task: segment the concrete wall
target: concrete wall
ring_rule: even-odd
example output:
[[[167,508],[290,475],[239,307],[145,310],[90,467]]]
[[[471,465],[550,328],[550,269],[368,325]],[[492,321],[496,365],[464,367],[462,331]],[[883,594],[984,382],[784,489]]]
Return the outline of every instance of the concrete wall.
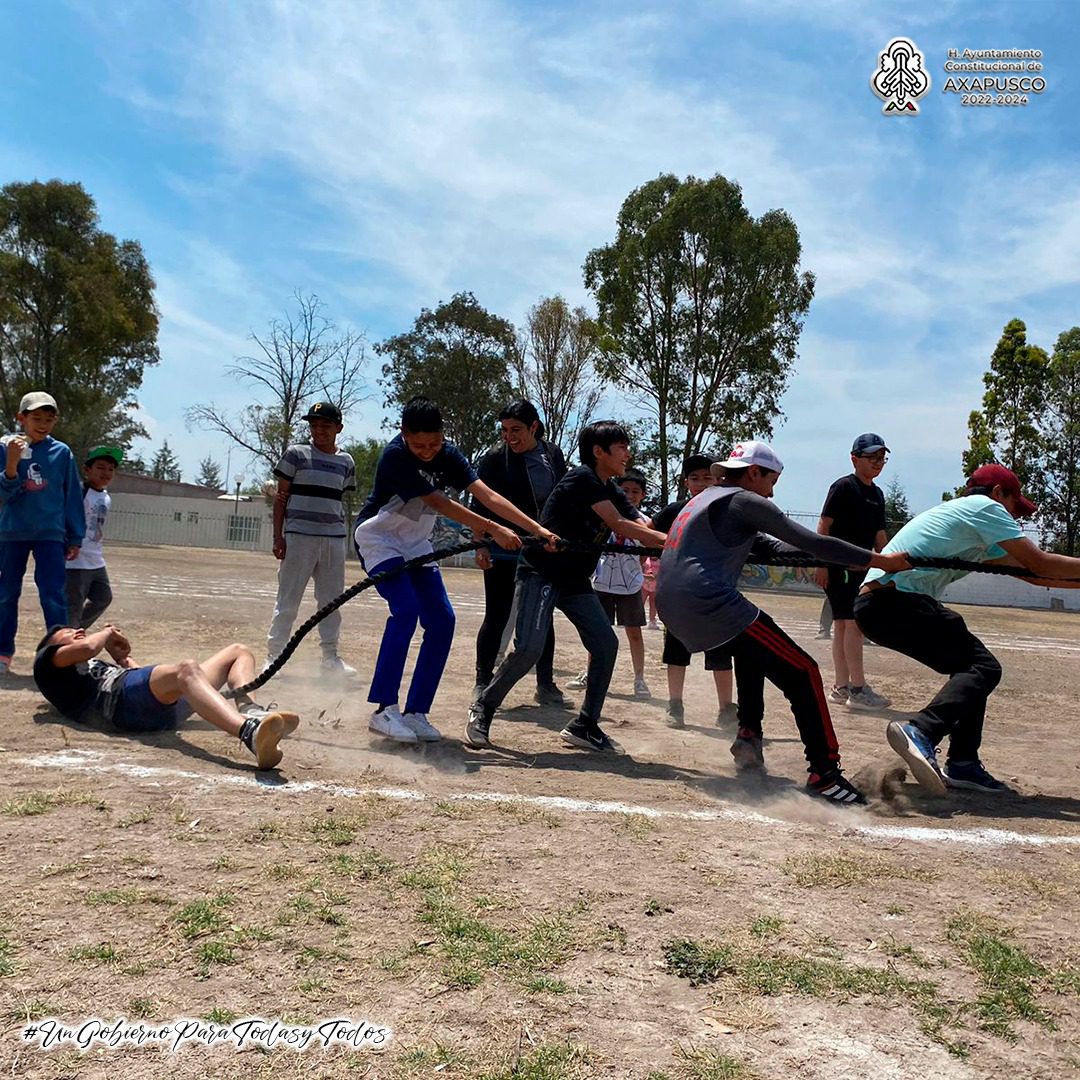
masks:
[[[105,546],[111,541],[130,543],[266,551],[272,551],[272,511],[262,498],[250,502],[126,493],[110,490],[112,507],[106,527]]]

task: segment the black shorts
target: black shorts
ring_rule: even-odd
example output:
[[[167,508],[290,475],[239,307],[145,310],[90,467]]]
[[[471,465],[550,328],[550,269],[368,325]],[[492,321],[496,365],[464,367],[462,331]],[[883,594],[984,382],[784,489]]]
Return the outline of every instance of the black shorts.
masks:
[[[830,568],[828,585],[825,590],[835,620],[854,620],[854,602],[867,572],[866,570],[839,570]]]
[[[662,663],[669,666],[690,667],[691,654],[679,639],[677,638],[665,627]],[[717,646],[704,652],[705,661],[704,666],[706,671],[731,671],[733,666],[731,650],[726,646]]]
[[[594,590],[600,601],[601,605],[611,624],[626,627],[642,627],[646,625],[645,609],[642,591],[627,595],[610,593]]]

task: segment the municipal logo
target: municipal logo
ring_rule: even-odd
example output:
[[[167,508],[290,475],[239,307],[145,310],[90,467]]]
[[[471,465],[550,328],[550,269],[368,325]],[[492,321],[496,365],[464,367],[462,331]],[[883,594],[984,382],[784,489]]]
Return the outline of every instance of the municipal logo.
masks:
[[[879,54],[879,65],[870,80],[872,91],[885,102],[881,111],[886,115],[900,115],[917,114],[919,110],[917,101],[930,90],[931,80],[925,69],[924,57],[911,40],[903,37],[892,39]]]

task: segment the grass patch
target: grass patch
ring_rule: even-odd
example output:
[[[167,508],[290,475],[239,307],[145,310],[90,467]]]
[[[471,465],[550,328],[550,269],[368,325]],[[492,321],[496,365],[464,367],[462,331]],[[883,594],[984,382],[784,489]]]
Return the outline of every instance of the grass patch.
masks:
[[[396,868],[396,864],[390,859],[373,850],[365,850],[358,854],[338,853],[329,856],[327,860],[328,869],[335,874],[363,880],[369,880],[389,874]]]
[[[264,873],[273,880],[280,881],[294,879],[303,875],[304,871],[303,869],[292,864],[286,863],[282,864],[274,864],[269,866],[264,869]]]
[[[232,946],[223,942],[214,940],[202,942],[196,953],[196,958],[202,972],[207,974],[212,967],[222,965],[230,965],[236,962],[235,956]]]
[[[195,901],[188,904],[174,917],[180,926],[183,937],[190,939],[221,931],[227,926],[223,910],[233,903],[234,898],[231,894],[221,893],[210,899]]]
[[[24,1000],[21,1004],[12,1007],[2,1014],[5,1018],[17,1023],[31,1022],[56,1014],[56,1009],[50,1002],[40,999],[34,999],[30,1001]]]
[[[785,924],[783,919],[770,916],[759,916],[752,923],[749,931],[753,936],[764,940],[774,938],[779,935]]]
[[[131,906],[144,903],[170,905],[174,902],[166,897],[133,887],[125,887],[91,892],[86,895],[86,903],[90,906]]]
[[[317,843],[333,847],[349,846],[355,839],[357,832],[368,824],[368,819],[360,815],[345,817],[327,816],[316,817],[310,824],[309,829],[312,837]]]
[[[614,827],[617,832],[625,833],[636,839],[644,839],[650,836],[659,828],[658,820],[640,813],[620,813],[615,821]]]
[[[228,1025],[237,1019],[238,1014],[228,1009],[220,1007],[216,1007],[204,1016],[205,1019],[213,1023],[221,1025]]]
[[[491,802],[486,808],[504,814],[520,824],[538,824],[551,829],[559,828],[562,824],[561,820],[551,812],[518,800]]]
[[[562,994],[567,993],[570,988],[568,984],[562,980],[545,974],[538,974],[527,978],[522,981],[523,988],[530,993],[539,993]]]
[[[589,1075],[589,1053],[586,1048],[569,1044],[540,1046],[497,1066],[494,1070],[475,1073],[476,1080],[577,1080]]]
[[[103,811],[107,808],[103,801],[87,793],[69,791],[61,789],[47,792],[39,791],[4,803],[1,809],[5,814],[16,817],[37,816],[61,806],[88,805]]]
[[[117,822],[117,828],[129,828],[135,825],[147,823],[152,820],[153,813],[150,807],[146,807],[136,811]]]
[[[152,1017],[155,1013],[158,1005],[151,999],[144,997],[137,997],[130,1000],[127,1005],[127,1016],[132,1019],[146,1019]]]
[[[6,928],[0,928],[0,977],[8,977],[14,974],[16,970],[16,964],[15,960],[16,946],[6,935]]]
[[[964,1047],[945,1038],[943,1028],[955,1022],[955,1013],[939,1002],[937,985],[929,981],[908,978],[892,970],[871,968],[806,955],[776,951],[755,943],[751,948],[733,944],[677,938],[662,945],[664,960],[668,971],[698,986],[725,981],[745,995],[797,994],[810,997],[843,1001],[865,996],[892,999],[905,998],[913,1008],[925,1033],[959,1056],[967,1053]]]
[[[787,857],[780,869],[798,885],[805,887],[842,887],[885,880],[911,880],[925,882],[935,882],[939,876],[936,872],[873,853],[862,853],[858,855],[806,853]]]
[[[741,1060],[707,1049],[685,1049],[681,1047],[677,1052],[682,1064],[680,1071],[684,1074],[687,1080],[753,1080],[754,1074]]]
[[[119,962],[120,955],[113,945],[106,942],[95,946],[83,945],[72,948],[69,953],[69,958],[74,961],[79,961],[112,964]]]
[[[972,1008],[979,1027],[1009,1041],[1016,1041],[1016,1034],[1012,1024],[1018,1020],[1029,1020],[1051,1029],[1055,1026],[1050,1016],[1035,1000],[1036,982],[1047,978],[1048,971],[1011,940],[1012,931],[986,916],[969,912],[955,915],[946,923],[946,936],[977,974],[983,990]]]

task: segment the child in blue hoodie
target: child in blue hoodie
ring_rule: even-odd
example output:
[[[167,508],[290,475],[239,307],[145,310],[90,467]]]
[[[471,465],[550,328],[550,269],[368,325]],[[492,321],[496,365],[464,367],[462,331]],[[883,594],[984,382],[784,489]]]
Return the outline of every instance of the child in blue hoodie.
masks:
[[[38,391],[23,396],[17,418],[24,432],[4,439],[6,467],[0,481],[0,676],[8,673],[15,648],[19,600],[28,559],[33,554],[35,565],[34,575],[46,626],[68,624],[65,584],[65,563],[77,556],[85,534],[82,486],[74,456],[68,446],[50,436],[58,416],[57,402],[50,394]]]

